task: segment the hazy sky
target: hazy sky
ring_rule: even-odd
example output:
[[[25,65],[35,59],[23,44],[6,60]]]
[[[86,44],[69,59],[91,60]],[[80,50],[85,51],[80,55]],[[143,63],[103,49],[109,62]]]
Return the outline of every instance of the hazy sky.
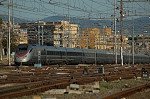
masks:
[[[114,0],[13,0],[13,13],[15,17],[17,17],[30,20],[39,20],[46,17],[51,16],[55,16],[57,15],[70,17],[89,18],[110,18],[113,13],[114,7]],[[133,3],[129,2],[124,2],[124,6],[123,4],[124,10],[124,14],[126,15],[136,13],[143,15],[150,15],[150,2],[137,2]],[[1,1],[5,1],[1,3],[5,5],[0,5],[0,15],[8,15],[8,9],[7,4],[8,6],[8,0],[0,0]],[[117,5],[115,5],[119,8],[120,7],[119,0],[115,0],[117,1]],[[119,15],[119,11],[118,9],[116,13]],[[129,1],[127,0],[126,0],[124,1]],[[144,0],[140,0],[142,1]]]

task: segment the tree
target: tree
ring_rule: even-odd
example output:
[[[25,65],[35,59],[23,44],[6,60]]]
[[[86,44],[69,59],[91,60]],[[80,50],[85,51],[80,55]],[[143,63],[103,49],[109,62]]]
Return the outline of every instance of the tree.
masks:
[[[0,18],[0,28],[3,28],[1,27],[2,25],[2,21],[3,23],[1,16]]]
[[[3,22],[1,16],[0,18],[0,60],[2,60],[2,35],[3,37],[2,25]]]
[[[17,43],[19,36],[17,34],[16,36],[14,32],[11,32],[10,38],[11,36],[10,42],[11,40],[11,47],[10,45],[11,49],[10,47],[12,53],[13,51],[14,53],[16,46],[17,48],[18,43]],[[4,49],[7,49],[7,47],[8,43],[7,45],[8,39],[8,35],[7,34],[9,33],[5,33],[5,37],[3,37],[2,41],[2,45]]]

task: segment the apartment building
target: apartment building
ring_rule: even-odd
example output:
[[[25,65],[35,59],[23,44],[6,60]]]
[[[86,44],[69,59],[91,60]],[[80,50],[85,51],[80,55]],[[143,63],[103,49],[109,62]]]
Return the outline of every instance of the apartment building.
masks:
[[[61,21],[59,22],[55,22],[53,23],[55,27],[55,29],[53,33],[54,37],[54,46],[58,46],[67,47],[73,48],[77,47],[77,38],[79,26],[76,24],[69,23],[68,21]]]
[[[46,24],[46,22],[40,21],[33,23],[27,23],[21,24],[21,28],[24,29],[28,30],[27,31],[28,39],[28,43],[30,44],[34,44],[47,45],[51,45],[53,46],[54,45],[53,38],[53,34],[52,36],[55,26],[52,24]]]
[[[110,41],[111,34],[112,36],[111,29],[112,28],[100,28],[102,29],[98,28],[84,28],[86,29],[82,29],[81,36],[80,44],[81,48],[85,48],[100,49],[108,49],[112,47],[113,46],[112,44],[110,45],[106,44]]]

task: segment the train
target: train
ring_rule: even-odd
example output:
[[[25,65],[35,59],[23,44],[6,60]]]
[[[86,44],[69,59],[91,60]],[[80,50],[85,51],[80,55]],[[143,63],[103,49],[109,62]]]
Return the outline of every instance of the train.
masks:
[[[57,64],[115,64],[115,53],[110,51],[102,50],[90,49],[72,48],[59,47],[42,45],[30,44],[21,44],[17,46],[14,57],[14,61],[16,65],[22,65],[20,64],[29,65],[40,64],[44,65]],[[139,54],[135,54],[134,57],[134,63],[137,64],[146,64],[150,63],[150,55]],[[124,53],[123,56],[123,63],[126,64],[132,63],[132,54]],[[119,65],[121,62],[120,56],[118,53],[117,57],[117,61]]]

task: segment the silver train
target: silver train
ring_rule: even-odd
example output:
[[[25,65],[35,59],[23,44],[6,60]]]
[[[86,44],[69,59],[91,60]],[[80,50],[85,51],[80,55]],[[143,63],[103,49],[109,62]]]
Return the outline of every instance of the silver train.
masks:
[[[32,65],[40,63],[43,65],[56,64],[96,64],[114,64],[115,62],[115,56],[113,52],[110,52],[102,50],[87,49],[71,48],[56,47],[50,46],[29,45],[27,44],[20,44],[16,49],[14,60],[15,64],[18,65],[23,64],[28,65]],[[135,64],[145,64],[150,63],[150,56],[147,55],[135,54],[134,59]],[[132,63],[132,55],[128,54],[124,54],[123,57],[124,63],[129,64],[127,63]],[[118,60],[117,58],[118,63],[121,63],[120,55],[118,55]]]

